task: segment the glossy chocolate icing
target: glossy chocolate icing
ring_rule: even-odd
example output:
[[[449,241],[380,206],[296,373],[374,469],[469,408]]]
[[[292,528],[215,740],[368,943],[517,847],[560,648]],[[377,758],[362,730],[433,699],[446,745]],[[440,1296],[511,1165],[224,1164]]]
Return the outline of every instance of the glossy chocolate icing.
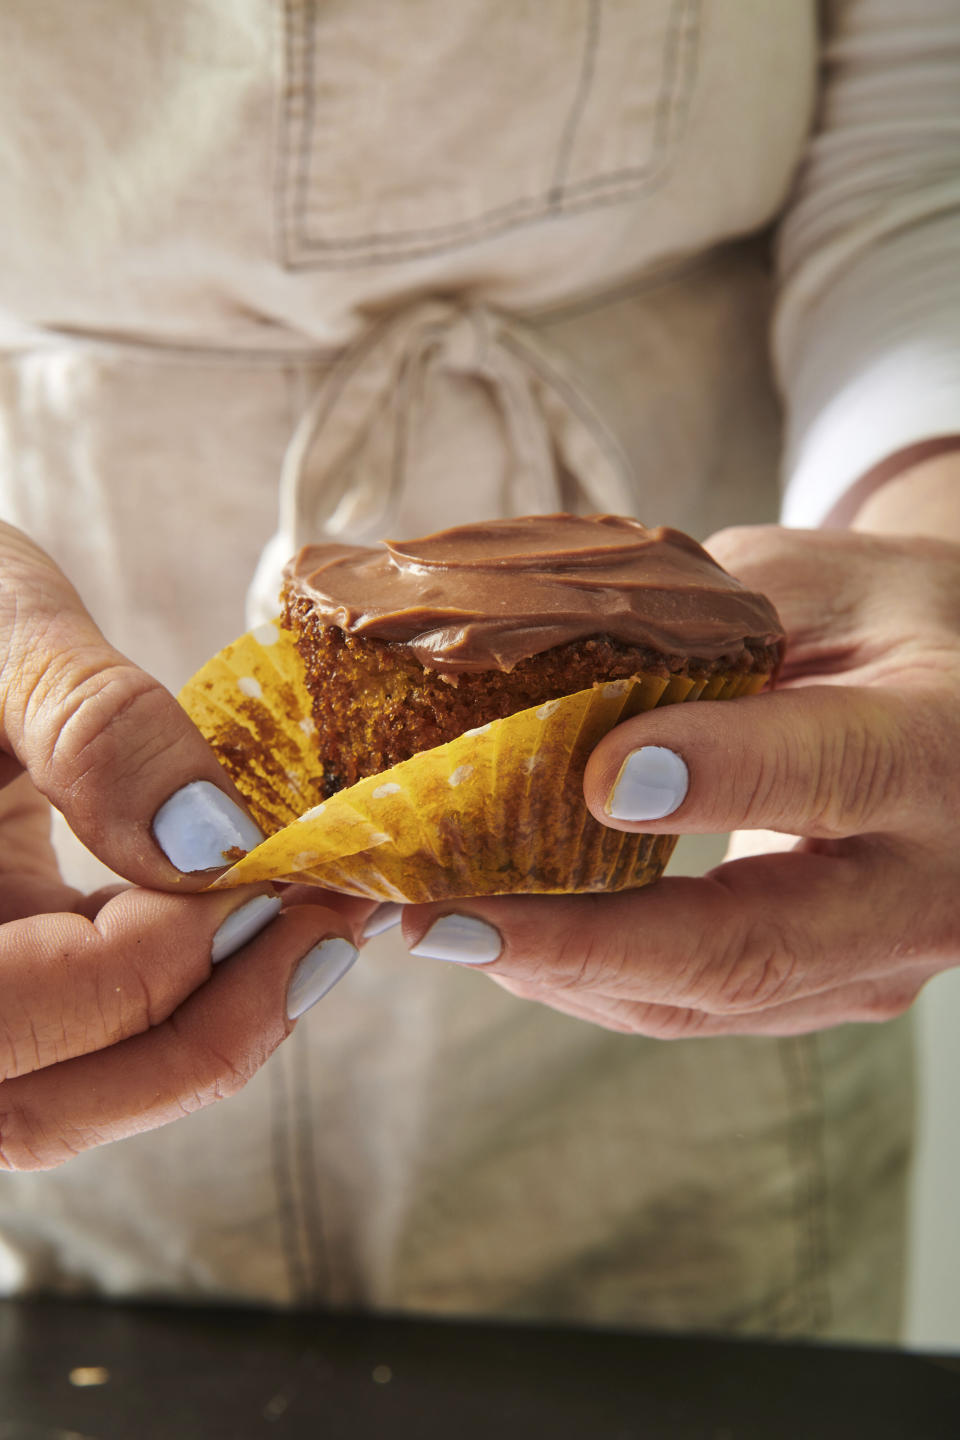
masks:
[[[406,644],[427,669],[450,672],[512,669],[520,660],[582,637],[601,635],[668,654],[712,660],[741,654],[748,639],[758,646],[780,642],[783,630],[771,602],[750,591],[716,564],[695,540],[671,528],[648,529],[635,520],[619,516],[552,514],[464,525],[411,541],[388,540],[374,549],[331,544],[305,546],[285,569],[286,595],[307,600],[322,622],[358,636]]]

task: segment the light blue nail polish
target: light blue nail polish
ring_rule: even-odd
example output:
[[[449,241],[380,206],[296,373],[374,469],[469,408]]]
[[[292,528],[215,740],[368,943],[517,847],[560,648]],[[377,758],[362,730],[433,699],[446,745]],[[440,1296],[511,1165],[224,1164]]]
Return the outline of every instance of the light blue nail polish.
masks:
[[[296,1020],[332,989],[335,984],[347,973],[357,959],[358,949],[341,937],[331,937],[315,946],[303,957],[294,973],[287,995],[287,1015],[290,1020]]]
[[[498,959],[503,947],[502,938],[494,927],[476,917],[454,914],[448,914],[437,919],[419,942],[409,952],[417,957],[434,958],[467,965],[486,965]]]
[[[235,850],[250,851],[265,838],[256,825],[235,802],[210,781],[195,781],[175,792],[158,810],[153,820],[153,833],[157,844],[175,867],[185,873],[220,867],[230,863],[226,853]]]
[[[648,821],[661,819],[673,813],[686,797],[689,781],[687,766],[681,757],[669,749],[658,746],[645,746],[628,755],[613,786],[605,808],[612,818],[631,821]]]
[[[281,898],[261,895],[253,898],[227,916],[213,936],[211,948],[211,962],[217,964],[233,955],[272,921],[281,909]]]
[[[377,907],[368,918],[362,932],[363,939],[367,941],[372,939],[397,925],[401,922],[403,911],[403,906],[393,902],[384,902]]]

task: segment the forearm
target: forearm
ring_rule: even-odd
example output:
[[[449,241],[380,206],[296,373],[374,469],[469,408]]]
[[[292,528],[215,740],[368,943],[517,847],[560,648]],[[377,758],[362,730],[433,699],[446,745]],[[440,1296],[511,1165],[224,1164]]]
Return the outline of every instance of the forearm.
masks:
[[[850,528],[866,532],[923,536],[960,542],[960,435],[941,443],[945,447],[925,456],[912,452],[892,457],[870,477],[876,483],[863,486],[865,497],[848,522]]]

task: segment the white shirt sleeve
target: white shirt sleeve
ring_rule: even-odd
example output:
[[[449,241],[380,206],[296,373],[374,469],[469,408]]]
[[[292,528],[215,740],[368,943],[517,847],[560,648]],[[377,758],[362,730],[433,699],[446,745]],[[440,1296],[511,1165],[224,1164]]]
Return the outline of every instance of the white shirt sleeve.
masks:
[[[784,524],[818,526],[851,484],[885,457],[921,440],[960,433],[960,0],[831,0],[825,15],[822,89],[818,122],[779,238],[780,294],[774,325],[774,358],[786,405]]]

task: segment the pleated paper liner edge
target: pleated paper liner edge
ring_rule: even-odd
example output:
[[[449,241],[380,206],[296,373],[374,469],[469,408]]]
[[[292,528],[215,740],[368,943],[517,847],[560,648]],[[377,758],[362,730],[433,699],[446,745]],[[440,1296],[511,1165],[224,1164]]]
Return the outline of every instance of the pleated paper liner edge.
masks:
[[[311,741],[313,722],[300,657],[288,633],[273,622],[241,637],[210,660],[180,692],[180,701],[217,753],[268,839],[235,863],[214,885],[218,889],[267,880],[295,880],[374,899],[417,902],[467,895],[514,893],[566,893],[634,888],[659,877],[676,843],[676,837],[629,834],[600,825],[588,812],[582,798],[582,775],[588,756],[603,735],[626,718],[659,705],[756,693],[767,682],[764,674],[715,675],[708,681],[647,675],[604,683],[487,724],[316,803],[320,779]]]

